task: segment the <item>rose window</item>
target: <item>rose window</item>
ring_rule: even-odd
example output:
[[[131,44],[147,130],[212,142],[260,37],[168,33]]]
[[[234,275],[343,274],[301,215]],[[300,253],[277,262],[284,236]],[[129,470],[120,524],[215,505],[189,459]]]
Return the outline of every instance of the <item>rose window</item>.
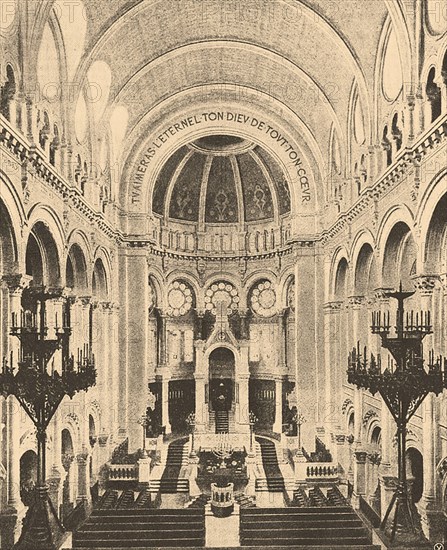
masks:
[[[193,294],[191,288],[186,283],[178,281],[174,281],[170,287],[168,294],[168,304],[167,313],[172,316],[177,317],[184,315],[191,309],[193,302]]]
[[[270,281],[266,280],[259,283],[253,288],[250,299],[251,309],[257,314],[263,317],[268,317],[273,316],[276,312],[275,306],[276,302],[276,293]]]
[[[226,306],[228,314],[234,313],[239,308],[239,298],[237,290],[231,283],[221,281],[213,284],[207,290],[205,294],[205,308],[210,311],[213,315],[217,315],[217,310],[218,304],[222,303]]]

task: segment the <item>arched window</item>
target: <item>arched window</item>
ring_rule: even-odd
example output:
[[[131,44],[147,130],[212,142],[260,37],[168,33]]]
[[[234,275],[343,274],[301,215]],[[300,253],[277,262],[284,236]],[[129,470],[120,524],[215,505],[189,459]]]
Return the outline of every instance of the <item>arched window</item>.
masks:
[[[402,145],[402,131],[399,125],[399,118],[398,113],[395,113],[395,114],[392,121],[392,125],[391,132],[396,144],[396,150],[399,151]]]
[[[54,126],[53,130],[54,136],[52,141],[50,145],[50,154],[49,159],[51,164],[54,166],[56,165],[56,155],[58,148],[59,150],[60,142],[58,126],[55,123]]]
[[[39,120],[40,124],[39,139],[39,143],[42,149],[45,149],[46,144],[49,137],[50,131],[50,123],[48,113],[45,111],[41,120]]]
[[[427,97],[431,105],[431,122],[435,121],[439,117],[441,113],[441,91],[435,81],[436,74],[434,66],[430,70],[427,81],[426,90]]]
[[[1,89],[0,102],[0,110],[2,114],[6,119],[10,120],[10,106],[11,102],[14,98],[16,91],[16,85],[14,71],[12,67],[8,64],[6,68],[6,81]]]
[[[392,162],[392,150],[391,145],[388,134],[388,126],[385,126],[383,132],[381,144],[386,154],[386,166],[390,166]]]
[[[88,179],[88,169],[87,162],[84,162],[83,167],[83,171],[81,179],[81,191],[83,195],[85,192],[85,185]]]
[[[81,181],[82,167],[82,163],[80,155],[78,154],[76,158],[76,163],[74,175],[75,181],[77,185],[80,185]]]

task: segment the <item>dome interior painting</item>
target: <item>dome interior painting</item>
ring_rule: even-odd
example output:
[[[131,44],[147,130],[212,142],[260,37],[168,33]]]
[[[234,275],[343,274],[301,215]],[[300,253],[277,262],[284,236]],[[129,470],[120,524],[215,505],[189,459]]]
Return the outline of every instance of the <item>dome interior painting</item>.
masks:
[[[152,201],[152,210],[156,215],[178,221],[213,224],[244,223],[259,223],[276,220],[291,214],[290,188],[283,171],[279,165],[265,149],[245,139],[232,135],[221,134],[202,137],[180,148],[172,154],[161,169],[155,182]]]

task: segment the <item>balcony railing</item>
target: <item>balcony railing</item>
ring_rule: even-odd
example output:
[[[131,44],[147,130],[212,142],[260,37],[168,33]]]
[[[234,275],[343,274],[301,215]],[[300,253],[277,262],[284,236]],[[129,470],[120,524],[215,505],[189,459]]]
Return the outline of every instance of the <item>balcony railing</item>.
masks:
[[[306,462],[295,464],[295,478],[298,480],[324,481],[329,480],[333,481],[339,478],[338,466],[332,463]]]

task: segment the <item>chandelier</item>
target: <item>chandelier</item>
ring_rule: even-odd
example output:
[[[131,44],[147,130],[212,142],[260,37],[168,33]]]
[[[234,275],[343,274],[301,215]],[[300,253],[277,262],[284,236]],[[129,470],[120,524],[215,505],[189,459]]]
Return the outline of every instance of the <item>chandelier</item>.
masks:
[[[65,396],[73,397],[77,392],[85,390],[95,384],[96,376],[94,357],[88,344],[78,350],[76,359],[69,351],[69,341],[71,333],[70,305],[61,288],[32,287],[24,289],[22,296],[22,309],[20,313],[13,313],[10,334],[20,340],[20,346],[16,358],[11,350],[9,358],[4,358],[0,378],[0,394],[4,397],[15,396],[35,426],[37,442],[37,480],[34,498],[25,518],[21,536],[14,549],[30,549],[54,550],[62,535],[63,529],[49,497],[46,482],[46,456],[47,428],[61,402]],[[52,300],[62,300],[62,317],[53,316],[54,325],[50,330],[47,320],[47,302]],[[60,371],[54,367],[54,355],[57,350],[61,350],[61,364]]]
[[[435,357],[434,352],[430,351],[427,365],[424,364],[422,341],[425,336],[432,333],[430,312],[404,312],[404,301],[415,293],[404,292],[401,284],[398,292],[388,292],[386,296],[397,300],[396,326],[392,328],[390,321],[390,312],[372,312],[372,333],[381,336],[381,346],[389,351],[390,355],[386,365],[382,364],[381,356],[367,353],[366,347],[361,351],[358,343],[349,355],[348,364],[348,381],[361,389],[367,390],[373,394],[379,392],[390,412],[397,426],[398,458],[398,480],[396,489],[381,524],[381,528],[393,543],[400,543],[406,545],[416,544],[424,540],[417,512],[408,491],[406,475],[406,446],[407,424],[429,392],[439,395],[447,385],[446,358]]]

